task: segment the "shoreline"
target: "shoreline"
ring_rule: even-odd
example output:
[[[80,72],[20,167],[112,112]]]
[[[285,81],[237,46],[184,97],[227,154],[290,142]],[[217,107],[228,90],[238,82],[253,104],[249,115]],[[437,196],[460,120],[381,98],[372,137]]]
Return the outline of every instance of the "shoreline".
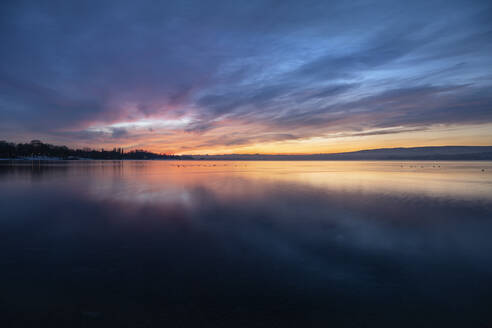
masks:
[[[374,161],[385,162],[400,162],[411,161],[434,162],[492,162],[492,159],[456,159],[448,158],[450,159],[434,158],[412,158],[370,159],[290,159],[229,159],[202,159],[198,158],[186,159],[114,159],[73,159],[51,158],[0,158],[0,162],[12,161],[13,162],[76,162],[81,161],[85,162],[92,161],[205,161],[221,161],[225,162],[229,161],[234,162],[273,162],[271,161],[280,162],[350,162],[354,161],[361,162],[370,162]]]

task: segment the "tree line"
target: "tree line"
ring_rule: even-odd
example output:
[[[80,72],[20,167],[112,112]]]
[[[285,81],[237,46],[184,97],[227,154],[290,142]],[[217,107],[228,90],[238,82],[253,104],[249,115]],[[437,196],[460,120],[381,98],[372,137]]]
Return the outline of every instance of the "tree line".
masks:
[[[34,140],[29,143],[16,143],[0,141],[0,158],[17,159],[34,158],[47,158],[70,159],[87,159],[110,160],[123,160],[127,159],[132,160],[177,159],[190,159],[189,157],[154,153],[143,150],[138,150],[125,151],[121,148],[115,148],[108,150],[103,149],[99,150],[86,148],[82,149],[71,149],[66,146],[59,146],[43,143],[38,140]]]

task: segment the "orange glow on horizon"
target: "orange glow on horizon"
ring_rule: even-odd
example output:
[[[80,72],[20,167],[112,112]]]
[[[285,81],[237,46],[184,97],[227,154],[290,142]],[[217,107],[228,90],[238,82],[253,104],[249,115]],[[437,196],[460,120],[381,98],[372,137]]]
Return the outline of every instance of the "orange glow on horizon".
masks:
[[[487,146],[492,145],[492,124],[487,124],[470,126],[436,126],[431,129],[398,133],[362,136],[352,136],[334,137],[329,135],[325,136],[300,138],[293,140],[263,141],[253,142],[235,145],[228,145],[220,144],[222,135],[227,135],[228,128],[224,127],[204,133],[192,133],[180,131],[175,131],[171,134],[163,135],[156,132],[130,138],[118,144],[103,143],[89,147],[110,149],[114,147],[122,147],[127,150],[142,149],[158,153],[199,155],[207,154],[211,155],[224,154],[307,154],[347,152],[368,149],[405,147],[440,146],[462,145],[467,146]],[[250,131],[240,131],[246,135]]]
[[[35,138],[47,143],[62,145],[66,145],[72,148],[112,149],[121,147],[126,151],[141,149],[157,153],[184,155],[191,155],[250,154],[273,154],[298,155],[347,152],[370,149],[407,147],[442,146],[492,146],[492,124],[460,125],[434,125],[421,130],[412,130],[396,133],[389,133],[362,135],[351,135],[347,133],[327,133],[323,131],[312,131],[305,129],[292,132],[301,137],[282,140],[282,133],[272,133],[268,127],[258,124],[242,125],[237,122],[221,122],[211,129],[203,131],[189,132],[182,129],[164,130],[156,130],[143,129],[129,130],[127,134],[116,138],[103,138],[99,140],[82,142],[74,142],[70,137],[53,139],[37,135],[25,135],[26,140],[20,140],[16,142],[25,142]],[[280,134],[279,140],[274,139]]]

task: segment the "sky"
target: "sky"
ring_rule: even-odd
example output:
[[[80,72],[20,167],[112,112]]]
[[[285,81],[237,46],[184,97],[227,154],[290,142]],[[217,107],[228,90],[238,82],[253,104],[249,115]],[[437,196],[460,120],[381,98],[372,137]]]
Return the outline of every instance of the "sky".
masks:
[[[463,1],[311,1],[307,0],[189,1],[7,1],[0,3],[0,140],[26,142],[32,139],[75,147],[142,149],[175,154],[268,153],[286,154],[325,153],[373,148],[454,145],[492,145],[492,1]]]

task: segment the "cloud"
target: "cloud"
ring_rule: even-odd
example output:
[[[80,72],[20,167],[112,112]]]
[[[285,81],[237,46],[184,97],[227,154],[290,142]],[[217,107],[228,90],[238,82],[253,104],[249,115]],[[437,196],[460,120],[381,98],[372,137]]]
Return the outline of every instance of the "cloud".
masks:
[[[420,129],[437,124],[492,123],[490,89],[492,82],[492,59],[486,55],[492,51],[490,14],[492,7],[488,1],[416,1],[412,2],[358,1],[349,3],[320,1],[255,1],[243,2],[190,0],[186,2],[138,3],[132,1],[67,3],[56,1],[42,4],[28,1],[2,2],[0,32],[5,49],[0,56],[0,129],[20,138],[25,131],[58,140],[78,142],[78,138],[91,135],[90,127],[145,120],[186,119],[187,124],[171,132],[184,143],[203,144],[234,145],[278,141],[329,135],[335,133],[357,133],[370,137],[373,130],[391,128]],[[167,135],[169,129],[151,126],[146,132],[120,128],[96,136],[98,141],[115,142],[138,138],[142,145],[149,133]]]
[[[122,128],[113,128],[112,131],[112,137],[115,138],[119,138],[128,135],[128,131],[126,129]]]

